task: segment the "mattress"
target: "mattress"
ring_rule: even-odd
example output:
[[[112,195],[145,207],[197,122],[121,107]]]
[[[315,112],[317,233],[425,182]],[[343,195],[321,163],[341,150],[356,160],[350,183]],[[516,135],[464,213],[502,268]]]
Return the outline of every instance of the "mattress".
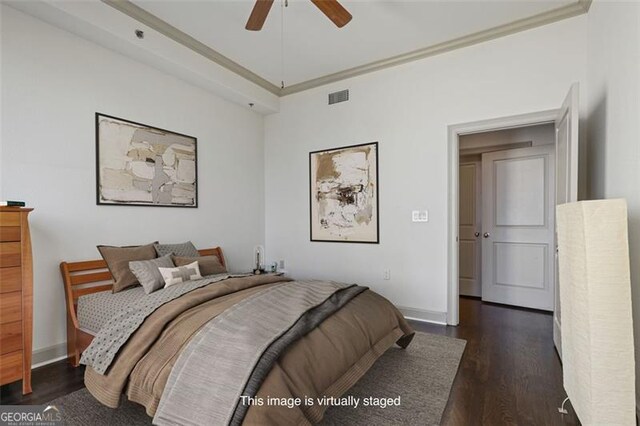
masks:
[[[114,294],[110,291],[105,291],[82,296],[78,299],[77,314],[80,329],[95,336],[106,323],[111,318],[119,311],[137,302],[146,296],[143,287],[137,286]]]
[[[131,305],[141,302],[142,299],[148,297],[142,286],[136,286],[114,294],[110,290],[81,296],[78,300],[77,307],[77,315],[80,329],[95,336],[110,319],[120,311],[125,309]],[[230,275],[226,274],[216,274],[203,277],[203,280],[196,280],[199,282],[209,283],[218,280],[225,279]],[[188,282],[177,284],[172,286],[174,291],[179,291],[179,288],[188,286],[195,281],[186,281]],[[163,292],[163,288],[151,294],[157,296]],[[237,276],[243,276],[246,274],[241,274]]]

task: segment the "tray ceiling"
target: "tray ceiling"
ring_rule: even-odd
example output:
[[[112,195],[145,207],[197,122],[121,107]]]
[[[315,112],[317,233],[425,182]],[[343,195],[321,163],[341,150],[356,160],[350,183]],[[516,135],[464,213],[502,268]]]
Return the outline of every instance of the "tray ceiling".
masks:
[[[444,43],[466,36],[563,8],[577,2],[569,0],[539,1],[523,0],[495,1],[478,0],[456,1],[344,1],[340,2],[353,14],[353,20],[341,30],[337,28],[308,0],[290,0],[286,8],[276,1],[261,32],[246,31],[244,27],[253,6],[253,1],[134,0],[133,3],[277,86],[283,81],[290,86],[406,53]]]

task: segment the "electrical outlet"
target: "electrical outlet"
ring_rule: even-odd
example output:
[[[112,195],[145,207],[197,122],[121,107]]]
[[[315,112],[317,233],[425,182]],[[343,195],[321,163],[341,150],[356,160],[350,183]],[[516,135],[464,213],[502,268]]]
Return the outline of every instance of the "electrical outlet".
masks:
[[[428,212],[427,210],[419,211],[415,210],[417,211],[412,211],[412,222],[428,222]]]
[[[389,269],[385,269],[383,272],[383,279],[386,280],[390,280],[391,278],[391,270]]]
[[[285,269],[285,260],[279,260],[278,265],[278,269]]]

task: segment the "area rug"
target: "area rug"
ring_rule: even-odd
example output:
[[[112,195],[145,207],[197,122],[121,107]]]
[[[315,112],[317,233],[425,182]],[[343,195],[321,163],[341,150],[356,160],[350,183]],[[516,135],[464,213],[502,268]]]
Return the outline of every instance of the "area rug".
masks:
[[[464,340],[431,334],[417,332],[412,344],[405,350],[394,346],[383,355],[357,384],[342,397],[341,401],[348,401],[351,405],[341,406],[334,406],[328,409],[321,424],[326,425],[374,426],[379,425],[439,425],[443,414],[460,361],[466,344]],[[82,389],[49,402],[61,410],[66,425],[76,426],[149,425],[152,421],[146,414],[142,406],[123,400],[119,409],[110,409],[97,402],[86,389]],[[354,401],[358,401],[357,408]]]

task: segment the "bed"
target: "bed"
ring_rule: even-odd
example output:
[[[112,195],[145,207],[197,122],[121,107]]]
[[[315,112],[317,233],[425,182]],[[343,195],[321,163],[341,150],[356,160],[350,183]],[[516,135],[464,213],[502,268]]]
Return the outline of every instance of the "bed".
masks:
[[[85,384],[94,397],[104,405],[117,408],[123,394],[130,400],[143,405],[156,424],[312,424],[320,421],[327,407],[315,402],[324,397],[339,397],[358,381],[383,353],[395,343],[406,348],[413,336],[413,331],[398,310],[386,299],[365,287],[328,281],[297,281],[271,274],[253,276],[215,275],[147,295],[135,288],[111,295],[110,274],[102,260],[61,263],[67,306],[68,355],[72,365],[86,364]],[[201,255],[216,255],[224,266],[222,250],[218,247],[199,251]],[[292,405],[264,404],[267,399],[297,402]]]
[[[79,366],[80,356],[89,345],[96,334],[96,330],[83,329],[80,325],[77,313],[77,302],[80,297],[98,293],[111,292],[112,288],[113,278],[107,267],[106,262],[101,259],[71,262],[62,261],[60,267],[64,286],[67,315],[67,351],[69,362],[75,367]],[[223,266],[227,266],[220,247],[198,250],[202,256],[217,256]]]

